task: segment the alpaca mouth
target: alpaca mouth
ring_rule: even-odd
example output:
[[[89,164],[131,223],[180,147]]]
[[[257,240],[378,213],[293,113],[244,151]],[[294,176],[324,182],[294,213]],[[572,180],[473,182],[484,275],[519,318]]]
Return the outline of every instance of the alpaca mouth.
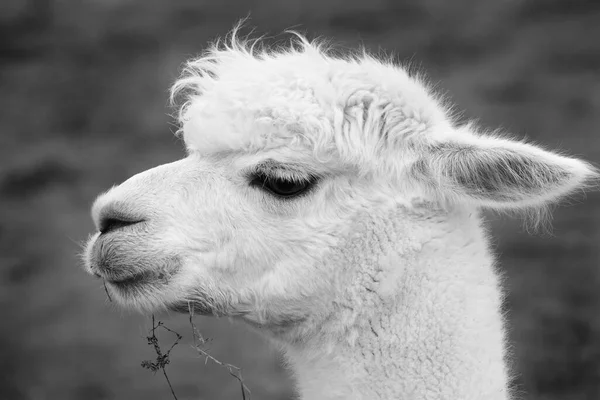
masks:
[[[158,287],[169,284],[174,275],[176,275],[179,268],[171,265],[170,268],[163,268],[156,270],[149,270],[123,273],[119,274],[101,273],[94,273],[106,282],[105,283],[111,287],[121,291],[140,289],[147,286]]]
[[[101,278],[108,284],[119,289],[126,289],[134,287],[138,287],[142,285],[147,284],[154,280],[155,274],[151,272],[143,272],[139,273],[126,276],[103,276],[99,274],[94,274]]]
[[[141,273],[126,277],[112,278],[104,278],[106,282],[112,285],[119,287],[124,287],[143,284],[149,281],[152,274],[146,273]]]

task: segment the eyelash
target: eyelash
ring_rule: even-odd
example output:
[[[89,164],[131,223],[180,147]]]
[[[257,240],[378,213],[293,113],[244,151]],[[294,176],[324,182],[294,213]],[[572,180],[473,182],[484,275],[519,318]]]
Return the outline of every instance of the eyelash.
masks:
[[[250,185],[264,191],[277,198],[284,200],[288,200],[305,195],[311,191],[318,180],[318,178],[314,176],[310,176],[307,178],[290,178],[266,174],[265,172],[260,171],[251,175],[250,180]],[[285,189],[289,189],[289,193],[285,193]]]

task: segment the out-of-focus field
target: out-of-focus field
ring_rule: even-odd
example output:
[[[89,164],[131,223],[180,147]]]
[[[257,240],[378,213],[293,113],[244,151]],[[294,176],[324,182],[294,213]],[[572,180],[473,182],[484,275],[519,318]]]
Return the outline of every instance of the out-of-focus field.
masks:
[[[315,35],[331,36],[345,47],[362,43],[375,52],[385,49],[423,69],[440,90],[447,92],[467,119],[477,117],[485,127],[500,126],[520,136],[600,162],[600,1],[520,0],[484,1],[406,0],[263,0],[2,0],[0,9],[0,303],[3,316],[0,325],[0,399],[145,399],[167,399],[171,396],[163,376],[141,369],[140,362],[154,355],[145,338],[150,319],[122,311],[108,302],[100,282],[87,276],[79,266],[79,245],[93,229],[87,210],[97,193],[139,171],[184,155],[167,109],[167,89],[185,58],[199,53],[209,39],[225,34],[239,18],[249,15],[258,33],[277,34],[290,27]],[[600,399],[600,195],[592,192],[556,209],[552,235],[529,236],[516,220],[490,217],[501,269],[506,273],[508,324],[514,361],[515,382],[524,400],[587,400]],[[254,333],[230,321],[198,318],[198,328],[213,340],[209,347],[215,357],[242,367],[254,399],[291,399],[293,386],[278,356]],[[184,316],[173,315],[160,318],[186,337],[173,353],[167,370],[179,399],[241,399],[238,383],[221,368],[200,359],[190,347],[190,329]],[[162,334],[166,346],[171,337]]]

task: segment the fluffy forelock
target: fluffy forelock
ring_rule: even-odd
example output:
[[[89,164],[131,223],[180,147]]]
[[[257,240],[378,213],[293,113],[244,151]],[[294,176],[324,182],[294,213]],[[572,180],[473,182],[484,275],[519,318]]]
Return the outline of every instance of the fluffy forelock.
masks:
[[[397,155],[399,148],[409,147],[430,136],[434,126],[448,123],[447,111],[436,96],[429,91],[421,79],[410,76],[405,69],[388,61],[380,60],[362,51],[337,54],[320,40],[309,41],[306,37],[294,32],[288,43],[276,46],[267,46],[262,39],[241,39],[235,29],[225,41],[217,41],[198,58],[188,60],[181,76],[171,88],[171,98],[178,107],[179,130],[190,152],[212,153],[223,151],[254,152],[282,147],[311,149],[319,156],[335,154],[344,160],[354,164],[376,160],[381,151],[392,149]]]

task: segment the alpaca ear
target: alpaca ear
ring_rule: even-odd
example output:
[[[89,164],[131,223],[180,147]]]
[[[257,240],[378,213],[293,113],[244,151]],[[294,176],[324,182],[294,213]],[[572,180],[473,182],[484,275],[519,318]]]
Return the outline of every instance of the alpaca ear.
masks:
[[[495,208],[517,208],[540,205],[557,199],[582,186],[590,179],[599,177],[596,170],[584,161],[559,155],[528,144],[494,137],[476,136],[468,135],[455,141],[451,140],[431,145],[421,170],[426,171],[429,178],[443,196],[460,201],[467,201],[481,206]]]

